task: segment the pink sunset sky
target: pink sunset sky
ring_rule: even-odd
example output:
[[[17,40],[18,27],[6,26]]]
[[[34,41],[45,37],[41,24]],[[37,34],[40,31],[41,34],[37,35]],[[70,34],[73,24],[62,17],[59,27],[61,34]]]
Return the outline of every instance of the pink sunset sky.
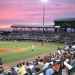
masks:
[[[0,0],[0,28],[10,28],[10,25],[15,24],[36,24],[34,25],[40,24],[41,26],[42,22],[42,15],[43,11],[42,10],[43,6],[40,0]],[[65,18],[75,18],[75,0],[48,0],[48,2],[45,6],[45,24],[49,24],[49,25],[54,22],[55,19],[59,19],[60,17],[60,19]]]

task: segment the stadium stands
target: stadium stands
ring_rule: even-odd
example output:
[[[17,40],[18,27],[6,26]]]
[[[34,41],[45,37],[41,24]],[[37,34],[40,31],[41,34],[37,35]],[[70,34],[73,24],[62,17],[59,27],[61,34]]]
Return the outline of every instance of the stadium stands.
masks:
[[[66,51],[63,49],[58,48],[57,50],[58,51],[53,54],[49,53],[50,54],[40,57],[42,56],[39,56],[35,59],[31,61],[25,60],[22,61],[17,63],[9,68],[10,69],[4,69],[5,65],[3,68],[3,64],[0,64],[0,75],[75,75],[75,52],[73,52],[69,50]]]
[[[12,27],[12,31],[0,31],[0,39],[3,40],[35,40],[42,41],[40,40],[49,41],[58,41],[65,42],[63,41],[73,40],[71,41],[75,40],[75,39],[74,36],[75,38],[75,33],[73,32],[66,32],[63,30],[64,29],[59,27],[53,26],[44,26],[46,27],[40,26],[28,26],[16,25],[18,26],[15,25],[10,26]]]

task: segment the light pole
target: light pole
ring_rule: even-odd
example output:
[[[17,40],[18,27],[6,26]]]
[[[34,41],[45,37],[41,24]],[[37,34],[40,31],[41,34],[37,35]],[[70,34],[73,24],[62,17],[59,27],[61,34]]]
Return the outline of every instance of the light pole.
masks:
[[[43,28],[43,38],[44,36],[44,32],[45,32],[44,28],[45,24],[45,5],[47,4],[48,0],[41,0],[42,6],[43,4],[43,10],[42,8],[43,13],[42,16]],[[43,42],[45,41],[43,40],[42,40]]]
[[[41,0],[41,2],[43,6],[43,16],[42,14],[43,18],[43,28],[45,24],[45,5],[47,4],[48,0]]]

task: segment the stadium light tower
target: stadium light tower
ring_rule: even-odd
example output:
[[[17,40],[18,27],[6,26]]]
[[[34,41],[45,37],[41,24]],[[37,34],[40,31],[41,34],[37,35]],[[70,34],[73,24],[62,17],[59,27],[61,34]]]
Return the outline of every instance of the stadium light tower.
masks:
[[[45,23],[45,13],[46,9],[45,11],[45,6],[48,2],[48,0],[41,0],[41,2],[43,6],[42,12],[43,12],[42,18],[43,26],[43,33],[44,33],[44,29]],[[43,41],[44,43],[44,40]],[[44,35],[44,34],[43,34],[43,35]]]
[[[48,2],[48,0],[41,0],[41,2],[43,6],[43,26],[44,28],[45,20],[45,4],[49,3]]]

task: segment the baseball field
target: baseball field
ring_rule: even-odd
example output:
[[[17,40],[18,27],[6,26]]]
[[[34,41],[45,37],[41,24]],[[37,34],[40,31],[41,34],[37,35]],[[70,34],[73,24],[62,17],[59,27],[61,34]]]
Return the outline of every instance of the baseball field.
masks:
[[[25,41],[0,41],[0,56],[3,60],[3,62],[9,64],[7,63],[12,63],[16,62],[20,60],[27,60],[31,58],[35,58],[40,55],[46,54],[52,52],[52,53],[57,50],[58,47],[62,48],[63,47],[63,43],[50,42],[48,43],[49,42],[44,42],[43,46],[41,43],[41,42],[26,41]]]

